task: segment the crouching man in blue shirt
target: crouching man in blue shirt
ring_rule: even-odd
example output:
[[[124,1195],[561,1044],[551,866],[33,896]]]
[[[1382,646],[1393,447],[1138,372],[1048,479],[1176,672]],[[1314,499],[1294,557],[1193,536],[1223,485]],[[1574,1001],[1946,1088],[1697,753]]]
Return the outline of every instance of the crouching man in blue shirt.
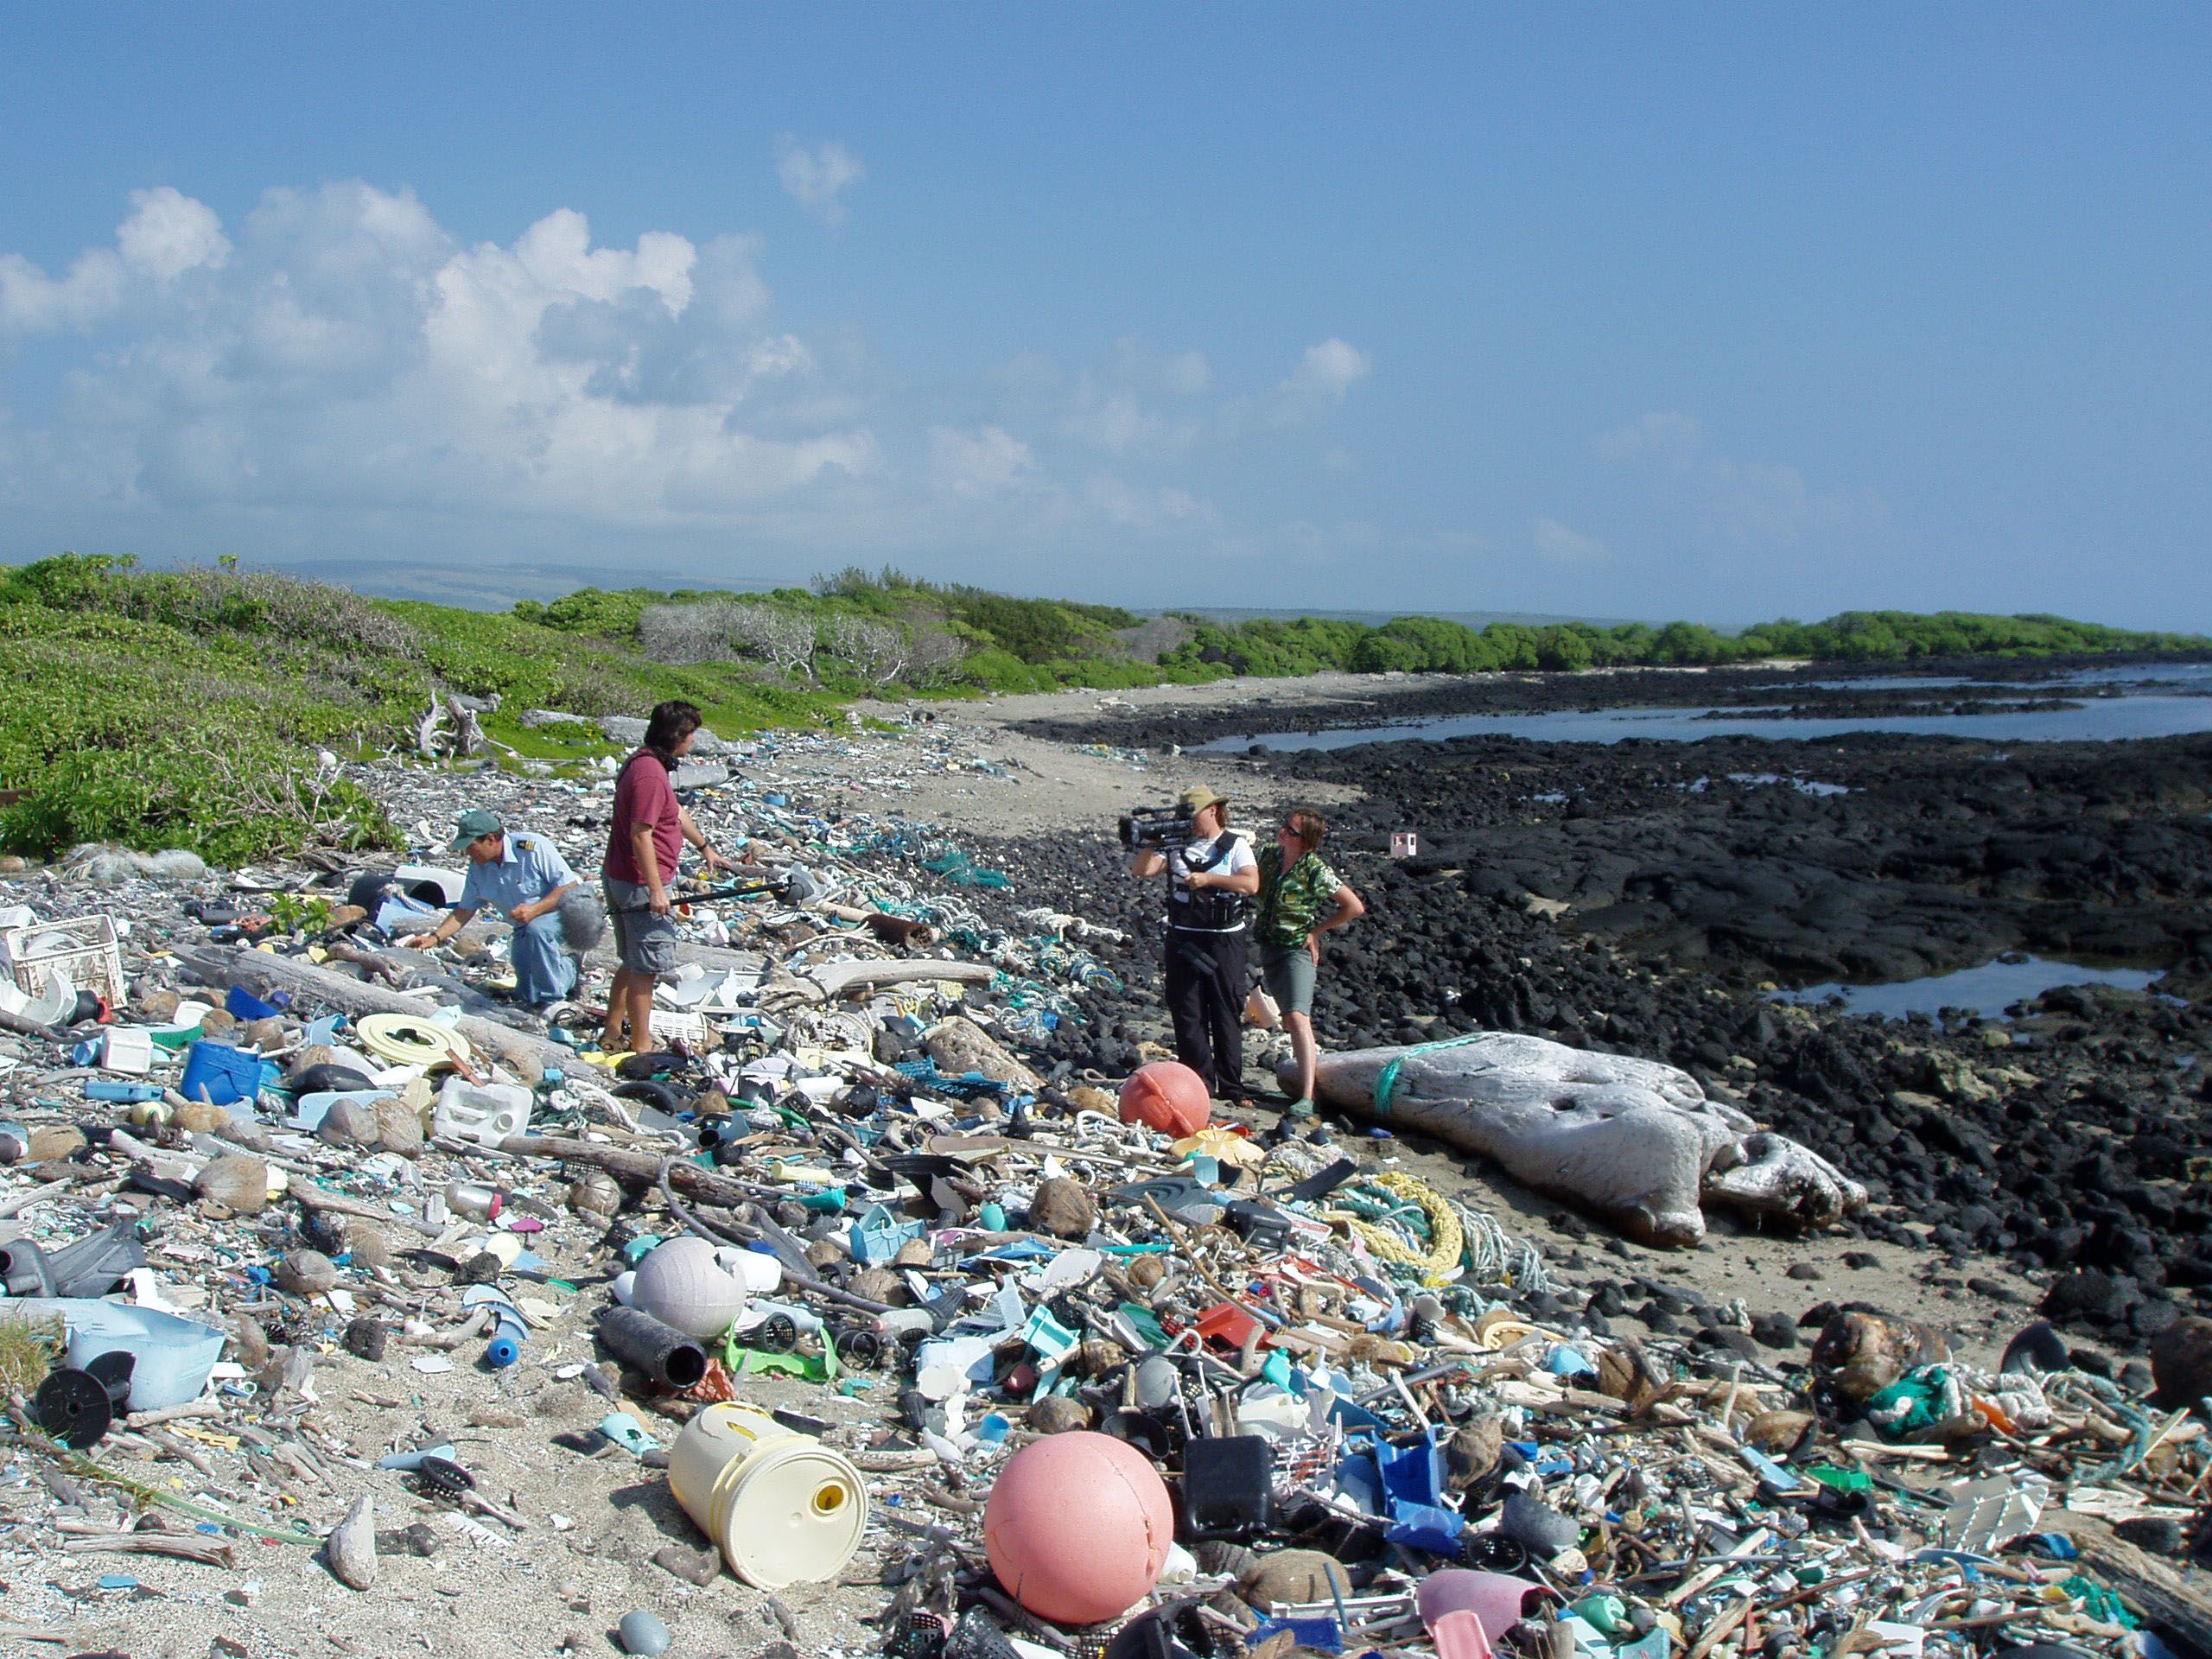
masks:
[[[556,847],[539,836],[508,833],[496,815],[480,808],[459,814],[452,852],[466,854],[470,864],[460,900],[434,930],[402,940],[405,948],[427,949],[442,944],[469,924],[480,908],[491,904],[514,925],[512,954],[518,1000],[536,1008],[568,998],[577,984],[578,965],[563,949],[558,907],[563,896],[580,884]]]

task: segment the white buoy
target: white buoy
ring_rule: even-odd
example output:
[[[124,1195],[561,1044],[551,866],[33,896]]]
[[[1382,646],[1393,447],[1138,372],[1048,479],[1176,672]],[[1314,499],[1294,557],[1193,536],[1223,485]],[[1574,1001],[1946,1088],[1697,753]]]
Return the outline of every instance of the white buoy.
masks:
[[[744,1284],[718,1264],[713,1245],[695,1236],[665,1241],[647,1254],[638,1267],[631,1294],[631,1304],[683,1333],[700,1339],[721,1336],[743,1311],[747,1298]]]

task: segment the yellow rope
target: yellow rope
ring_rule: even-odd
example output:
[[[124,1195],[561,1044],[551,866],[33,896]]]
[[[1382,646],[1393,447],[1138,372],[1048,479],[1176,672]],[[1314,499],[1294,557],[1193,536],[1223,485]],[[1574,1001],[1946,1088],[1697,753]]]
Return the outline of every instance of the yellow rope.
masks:
[[[1423,1285],[1433,1286],[1444,1282],[1444,1276],[1460,1265],[1465,1246],[1462,1227],[1453,1208],[1440,1193],[1409,1174],[1392,1170],[1365,1179],[1361,1184],[1381,1188],[1417,1205],[1428,1217],[1431,1238],[1429,1249],[1425,1255],[1382,1226],[1358,1219],[1348,1219],[1349,1229],[1380,1262],[1418,1269]]]

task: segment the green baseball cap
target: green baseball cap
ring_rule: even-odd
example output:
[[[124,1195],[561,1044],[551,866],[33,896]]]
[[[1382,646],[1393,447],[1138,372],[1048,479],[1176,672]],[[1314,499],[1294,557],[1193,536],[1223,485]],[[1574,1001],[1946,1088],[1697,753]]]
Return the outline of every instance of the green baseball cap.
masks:
[[[449,849],[452,853],[462,852],[475,841],[486,836],[501,833],[504,826],[498,816],[486,809],[471,809],[460,814],[456,820],[456,836]]]

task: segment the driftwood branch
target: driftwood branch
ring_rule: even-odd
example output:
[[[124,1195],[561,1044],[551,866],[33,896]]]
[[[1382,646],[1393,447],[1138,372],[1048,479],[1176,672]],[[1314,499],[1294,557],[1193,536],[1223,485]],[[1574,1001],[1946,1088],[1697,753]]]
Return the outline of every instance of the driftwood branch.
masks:
[[[990,984],[995,970],[987,964],[928,959],[887,959],[834,962],[810,967],[792,976],[779,978],[766,988],[770,996],[794,995],[802,1000],[818,1003],[834,1001],[858,989],[868,989],[890,984],[929,982],[982,985]]]
[[[277,987],[315,1000],[357,1018],[366,1014],[393,1013],[423,1018],[434,1010],[422,1000],[295,959],[237,946],[215,946],[180,952],[181,962],[204,982],[226,986],[257,984]],[[478,1016],[463,1014],[456,1028],[477,1052],[493,1058],[530,1084],[539,1082],[546,1068],[572,1069],[574,1052],[549,1039]]]

